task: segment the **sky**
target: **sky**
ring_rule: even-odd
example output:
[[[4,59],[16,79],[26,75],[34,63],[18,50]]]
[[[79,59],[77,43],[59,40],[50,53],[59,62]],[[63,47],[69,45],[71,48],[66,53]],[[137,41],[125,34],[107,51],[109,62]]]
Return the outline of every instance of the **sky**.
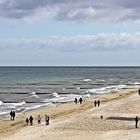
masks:
[[[140,66],[140,0],[0,0],[0,66]]]

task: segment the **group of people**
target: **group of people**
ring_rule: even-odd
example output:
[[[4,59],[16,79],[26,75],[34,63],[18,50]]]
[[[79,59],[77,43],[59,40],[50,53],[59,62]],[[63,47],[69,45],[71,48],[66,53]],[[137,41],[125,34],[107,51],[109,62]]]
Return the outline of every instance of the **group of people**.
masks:
[[[15,120],[15,114],[16,116],[15,111],[11,111],[10,114],[11,120]]]
[[[28,125],[30,125],[28,124],[33,125],[33,119],[32,114],[28,119],[28,116],[25,120],[26,124]]]
[[[95,101],[97,100],[94,101],[94,105],[95,107],[98,106],[99,108],[100,104],[100,100]]]
[[[80,96],[79,101],[79,103],[82,104],[83,100]],[[78,103],[78,99],[76,97],[74,102],[75,102],[76,105]]]
[[[33,125],[33,119],[34,119],[32,115],[28,118],[28,116],[25,120],[26,125],[30,125],[28,124]],[[49,125],[49,121],[50,119],[48,115],[45,115],[45,119],[46,125]],[[38,115],[37,120],[39,125],[40,123],[41,125],[41,115]]]

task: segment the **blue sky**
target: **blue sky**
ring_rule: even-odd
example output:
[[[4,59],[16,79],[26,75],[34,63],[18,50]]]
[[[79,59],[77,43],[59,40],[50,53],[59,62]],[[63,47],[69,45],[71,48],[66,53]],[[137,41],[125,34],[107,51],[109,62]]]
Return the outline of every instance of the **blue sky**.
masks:
[[[0,0],[0,65],[3,66],[9,65],[16,66],[21,66],[25,65],[32,66],[61,66],[59,65],[68,66],[136,66],[140,66],[140,27],[140,4],[139,0],[119,0],[76,0],[78,1],[70,0],[31,0]]]

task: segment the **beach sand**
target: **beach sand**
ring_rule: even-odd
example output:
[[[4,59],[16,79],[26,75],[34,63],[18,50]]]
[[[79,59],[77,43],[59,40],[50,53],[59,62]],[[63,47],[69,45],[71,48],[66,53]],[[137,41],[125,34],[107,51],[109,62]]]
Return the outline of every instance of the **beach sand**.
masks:
[[[8,118],[1,118],[0,123],[0,140],[75,140],[122,140],[139,140],[140,135],[139,130],[140,132],[140,123],[137,130],[135,127],[135,123],[134,119],[136,116],[140,117],[140,97],[138,93],[137,89],[127,89],[116,93],[111,93],[102,95],[97,97],[101,100],[101,106],[95,108],[93,103],[96,98],[91,98],[84,101],[82,105],[78,104],[71,103],[67,103],[47,108],[42,108],[30,111],[17,116],[15,121],[12,121]],[[30,115],[34,116],[34,122],[33,126],[26,126],[24,122],[26,117]],[[50,116],[50,125],[45,126],[44,115],[47,114]],[[36,119],[38,114],[40,114],[42,118],[42,122],[39,126]],[[104,117],[101,120],[101,114]]]

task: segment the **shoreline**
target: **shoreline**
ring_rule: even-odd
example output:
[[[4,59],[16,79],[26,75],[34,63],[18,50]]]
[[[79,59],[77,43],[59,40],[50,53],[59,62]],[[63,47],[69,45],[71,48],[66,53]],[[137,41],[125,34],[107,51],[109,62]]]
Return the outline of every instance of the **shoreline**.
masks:
[[[44,123],[44,115],[47,114],[50,116],[51,121],[56,121],[56,120],[60,121],[65,119],[68,117],[72,117],[81,113],[83,113],[94,108],[93,101],[98,98],[96,97],[92,98],[89,98],[84,101],[82,105],[73,103],[74,102],[70,102],[50,107],[43,107],[28,111],[18,115],[15,121],[9,121],[11,120],[7,117],[2,119],[0,116],[0,139],[7,138],[7,136],[11,137],[11,135],[15,135],[20,131],[27,128],[24,123],[26,117],[30,115],[33,115],[35,123],[34,124],[34,125],[38,125],[37,124],[36,116],[40,114],[42,118],[42,122]],[[126,90],[122,90],[116,93],[109,93],[98,96],[98,97],[101,101],[101,106],[103,103],[103,105],[113,101],[118,101],[125,98],[134,95],[136,92],[137,94],[137,89],[128,89]]]

